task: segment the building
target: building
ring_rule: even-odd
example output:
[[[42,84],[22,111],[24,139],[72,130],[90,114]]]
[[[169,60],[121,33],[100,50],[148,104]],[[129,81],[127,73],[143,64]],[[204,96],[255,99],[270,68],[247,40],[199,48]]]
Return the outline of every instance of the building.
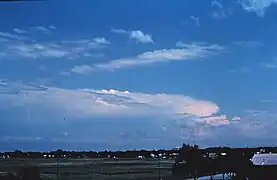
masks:
[[[251,160],[253,164],[249,169],[247,173],[250,180],[251,179],[276,179],[277,175],[277,154],[275,153],[271,153],[269,154],[254,154],[254,155]]]

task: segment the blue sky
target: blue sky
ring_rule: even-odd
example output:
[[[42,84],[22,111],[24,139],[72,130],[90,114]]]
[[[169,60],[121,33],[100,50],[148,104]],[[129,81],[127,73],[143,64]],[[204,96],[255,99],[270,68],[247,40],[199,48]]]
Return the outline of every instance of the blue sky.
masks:
[[[1,116],[0,137],[0,150],[50,150],[58,148],[79,150],[86,149],[97,149],[170,148],[186,143],[196,143],[203,147],[228,145],[236,147],[247,146],[276,145],[277,115],[276,107],[277,93],[276,77],[277,73],[276,37],[277,25],[275,18],[277,14],[277,0],[213,0],[176,0],[172,1],[160,0],[123,0],[119,2],[98,0],[88,1],[62,1],[7,3],[0,3],[0,110]]]

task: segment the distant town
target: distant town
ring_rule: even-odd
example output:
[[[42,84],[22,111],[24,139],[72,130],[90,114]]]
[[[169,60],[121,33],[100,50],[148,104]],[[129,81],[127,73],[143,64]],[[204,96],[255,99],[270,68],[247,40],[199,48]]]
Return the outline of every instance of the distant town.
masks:
[[[248,154],[251,156],[256,153],[277,153],[277,147],[267,147],[245,148],[241,148],[219,147],[213,147],[201,149],[196,145],[192,146],[183,144],[183,146],[167,150],[166,149],[152,150],[135,150],[119,151],[110,151],[108,150],[96,152],[97,151],[68,151],[60,149],[55,151],[45,152],[26,152],[18,150],[10,152],[0,152],[0,159],[19,158],[75,158],[81,159],[86,158],[108,158],[112,159],[123,158],[136,158],[140,159],[147,158],[159,158],[166,159],[171,158],[175,159],[180,155],[180,151],[190,147],[197,149],[202,153],[204,157],[214,158],[218,156],[223,156],[228,154],[226,153],[234,153],[234,152],[242,154]]]
[[[150,177],[154,175],[162,178],[170,177],[186,179],[193,178],[195,179],[199,177],[210,176],[212,180],[215,175],[221,175],[224,180],[225,175],[231,179],[246,177],[259,177],[256,173],[259,167],[252,163],[255,156],[259,163],[266,165],[265,157],[269,162],[273,162],[272,166],[276,167],[277,163],[276,155],[277,151],[277,147],[238,148],[222,147],[214,147],[202,149],[195,145],[191,146],[183,143],[182,147],[175,148],[168,150],[163,149],[155,150],[138,150],[116,151],[109,151],[107,150],[99,152],[89,151],[67,151],[60,149],[49,152],[25,152],[18,150],[11,152],[4,152],[0,153],[0,161],[6,169],[3,173],[12,173],[11,177],[26,177],[26,179],[41,179],[42,176],[55,176],[58,180],[60,176],[72,178],[81,174],[88,176],[88,180],[91,176],[108,175],[112,175],[114,170],[118,168],[123,175],[132,174],[132,171],[138,171],[143,174],[144,171],[148,172]],[[258,155],[265,155],[261,162]],[[15,166],[18,166],[20,172],[15,172]],[[271,172],[267,172],[266,175],[272,175],[273,172],[271,167]],[[107,172],[103,172],[103,167],[107,168]],[[75,176],[72,170],[77,171]],[[132,170],[132,166],[137,167]],[[159,171],[158,176],[155,171]],[[119,172],[114,172],[117,176]],[[126,171],[122,172],[125,167]],[[149,167],[145,169],[142,167]],[[86,168],[87,170],[83,172]]]

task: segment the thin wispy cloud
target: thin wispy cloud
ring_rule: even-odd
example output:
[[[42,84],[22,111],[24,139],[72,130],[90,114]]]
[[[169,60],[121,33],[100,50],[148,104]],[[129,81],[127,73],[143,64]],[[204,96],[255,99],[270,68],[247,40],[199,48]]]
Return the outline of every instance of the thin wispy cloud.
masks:
[[[111,43],[103,37],[98,37],[83,39],[63,40],[55,41],[51,42],[51,41],[46,42],[37,40],[32,38],[32,33],[29,32],[27,37],[15,34],[9,33],[0,32],[0,42],[1,40],[0,49],[3,53],[0,57],[1,58],[15,59],[20,58],[42,59],[45,58],[59,58],[76,59],[82,57],[93,57],[92,49],[97,49],[105,47]],[[17,29],[17,33],[22,35],[23,29],[22,32]],[[55,29],[56,27],[50,25],[50,29]],[[44,28],[38,28],[41,30]]]
[[[94,38],[94,41],[99,44],[110,44],[110,42],[104,38],[102,37],[98,37]]]
[[[123,29],[111,29],[111,32],[121,34],[126,34],[129,32]]]
[[[0,32],[0,37],[5,38],[7,38],[8,41],[8,39],[11,40],[27,40],[28,38],[24,36],[20,36],[15,34],[4,32]]]
[[[124,58],[112,60],[108,62],[94,65],[84,65],[73,67],[71,71],[77,73],[88,73],[95,69],[109,70],[113,70],[117,69],[134,67],[135,66],[139,66],[157,63],[161,63],[173,61],[179,61],[196,59],[201,58],[212,55],[224,50],[224,47],[219,45],[214,44],[212,45],[206,44],[200,43],[202,44],[186,44],[179,41],[176,45],[183,48],[175,49],[165,49],[146,52],[133,57]]]
[[[245,111],[247,113],[253,116],[260,116],[260,115],[268,113],[267,111],[263,110],[257,110],[249,109]]]
[[[190,16],[190,19],[194,21],[196,25],[196,26],[200,26],[200,17],[192,16]]]
[[[16,29],[13,29],[13,31],[19,34],[24,34],[28,32],[26,31],[18,28],[14,28]]]
[[[266,63],[261,63],[260,65],[265,68],[268,69],[276,69],[277,67],[277,62],[264,62]]]
[[[232,44],[240,46],[250,47],[250,48],[263,46],[263,43],[259,41],[255,41],[251,40],[253,41],[248,40],[250,41],[237,41]]]
[[[48,27],[40,26],[35,26],[30,28],[32,29],[32,30],[44,33],[45,34],[49,34],[51,31],[57,29],[53,26]]]
[[[140,30],[133,30],[129,31],[121,29],[111,29],[111,32],[119,34],[126,34],[128,35],[130,39],[135,40],[138,42],[143,43],[154,43],[154,42],[151,35],[145,33]]]
[[[265,15],[265,11],[272,5],[273,5],[277,4],[277,0],[240,0],[239,2],[243,9],[248,12],[254,12],[258,15],[256,16],[263,17]]]
[[[275,100],[271,100],[267,99],[268,100],[262,100],[259,102],[264,103],[275,103],[276,101]]]
[[[53,25],[51,25],[50,24],[49,29],[53,30],[57,29],[57,27]]]
[[[71,69],[71,72],[79,74],[86,74],[91,72],[91,70],[92,72],[94,68],[92,66],[86,65],[82,65],[80,66],[76,66]]]
[[[217,0],[213,0],[211,4],[212,10],[212,17],[216,19],[223,19],[228,17],[231,13],[231,11],[227,11],[223,6],[223,5],[222,1]]]

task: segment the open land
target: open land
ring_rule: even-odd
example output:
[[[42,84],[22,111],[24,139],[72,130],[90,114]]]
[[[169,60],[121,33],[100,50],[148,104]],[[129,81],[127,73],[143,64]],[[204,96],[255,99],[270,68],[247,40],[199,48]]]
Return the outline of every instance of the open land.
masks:
[[[134,180],[132,179],[141,180],[155,180],[159,179],[159,173],[160,171],[160,176],[163,180],[167,180],[171,179],[171,168],[174,163],[174,160],[161,159],[159,166],[157,159],[114,159],[61,159],[59,165],[59,171],[58,168],[58,164],[56,159],[27,159],[29,158],[21,159],[16,159],[13,158],[9,159],[0,159],[0,173],[10,172],[13,173],[17,172],[20,167],[25,166],[38,166],[40,169],[42,179],[54,180],[58,179],[57,173],[60,172],[60,180],[91,180],[89,179],[98,180]]]

